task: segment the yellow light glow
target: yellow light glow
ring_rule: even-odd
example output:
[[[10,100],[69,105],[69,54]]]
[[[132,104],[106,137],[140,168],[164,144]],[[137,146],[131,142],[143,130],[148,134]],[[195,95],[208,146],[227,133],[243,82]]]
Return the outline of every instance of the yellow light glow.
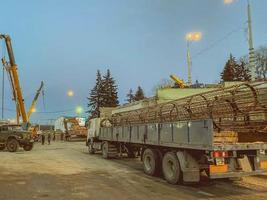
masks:
[[[191,33],[187,33],[186,36],[186,40],[189,41],[198,41],[202,39],[202,33],[200,32],[189,32]]]
[[[83,112],[83,108],[81,106],[77,106],[75,110],[75,111],[77,114],[81,114]]]
[[[70,97],[74,96],[74,94],[73,90],[69,90],[67,93],[68,96]]]
[[[224,0],[224,4],[231,4],[235,2],[237,0]]]
[[[33,113],[37,112],[36,111],[36,108],[32,108],[31,111]]]

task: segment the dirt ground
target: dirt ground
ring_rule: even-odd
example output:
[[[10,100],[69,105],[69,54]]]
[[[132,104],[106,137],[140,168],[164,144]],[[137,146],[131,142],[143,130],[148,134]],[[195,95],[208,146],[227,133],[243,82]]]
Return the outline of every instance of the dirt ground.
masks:
[[[100,155],[88,155],[84,142],[57,142],[50,145],[44,145],[36,144],[33,150],[29,152],[20,151],[16,153],[0,152],[1,156],[0,169],[0,200],[28,200],[33,199],[62,200],[82,199],[113,200],[122,200],[126,199],[135,200],[145,200],[171,199],[175,200],[184,199],[188,200],[193,199],[222,199],[226,200],[243,199],[263,200],[267,199],[267,175],[263,175],[254,177],[247,177],[240,181],[219,180],[211,181],[203,179],[200,184],[192,185],[170,185],[160,178],[147,176],[143,173],[141,162],[137,159],[103,160]]]

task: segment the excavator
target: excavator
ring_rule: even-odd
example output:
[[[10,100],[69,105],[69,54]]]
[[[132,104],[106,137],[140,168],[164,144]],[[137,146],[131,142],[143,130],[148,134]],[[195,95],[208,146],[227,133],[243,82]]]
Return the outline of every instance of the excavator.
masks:
[[[43,80],[34,98],[30,107],[29,111],[27,113],[25,107],[24,100],[20,84],[17,66],[16,64],[14,55],[12,47],[11,40],[10,36],[5,34],[0,34],[0,41],[2,38],[5,42],[8,55],[10,61],[6,61],[4,57],[2,59],[2,63],[8,75],[8,79],[9,79],[12,91],[13,99],[15,101],[16,107],[16,121],[19,126],[20,122],[20,118],[22,121],[22,126],[23,130],[31,131],[33,135],[37,134],[36,128],[30,126],[29,119],[32,113],[34,112],[36,103],[41,92],[44,86]]]
[[[78,119],[75,117],[66,117],[63,122],[65,131],[65,136],[67,141],[71,141],[69,140],[76,138],[85,139],[87,135],[87,128],[82,126],[80,126]]]

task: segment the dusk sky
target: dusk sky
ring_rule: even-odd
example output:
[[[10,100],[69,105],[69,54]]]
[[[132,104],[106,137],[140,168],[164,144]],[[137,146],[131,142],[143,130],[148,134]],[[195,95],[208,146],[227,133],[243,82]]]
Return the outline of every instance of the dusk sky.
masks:
[[[38,102],[37,111],[32,117],[32,121],[37,122],[47,123],[49,119],[54,119],[61,115],[75,115],[75,107],[81,105],[86,111],[87,99],[90,89],[94,86],[97,68],[104,74],[108,68],[118,83],[120,102],[124,102],[126,94],[130,88],[136,89],[138,85],[142,86],[147,96],[153,96],[153,88],[161,79],[168,78],[170,74],[174,74],[187,81],[186,48],[185,33],[192,31],[200,31],[204,34],[202,40],[191,44],[191,49],[193,68],[193,82],[197,79],[201,82],[208,83],[218,82],[220,78],[220,73],[230,53],[238,58],[248,53],[246,34],[246,0],[237,0],[226,6],[222,0],[42,0],[12,0],[6,1],[0,0],[1,9],[0,16],[0,33],[6,33],[11,36],[25,101],[28,108],[41,81],[45,81],[45,110],[44,110],[41,96]],[[266,18],[267,0],[251,0],[254,42],[255,49],[260,46],[267,45],[267,33]],[[15,109],[14,104],[11,100],[9,83],[7,79],[5,85],[6,96],[5,101],[5,118],[15,118],[15,112],[9,109]],[[74,90],[74,95],[71,99],[66,94],[69,89]],[[2,43],[0,49],[1,57],[3,54]]]

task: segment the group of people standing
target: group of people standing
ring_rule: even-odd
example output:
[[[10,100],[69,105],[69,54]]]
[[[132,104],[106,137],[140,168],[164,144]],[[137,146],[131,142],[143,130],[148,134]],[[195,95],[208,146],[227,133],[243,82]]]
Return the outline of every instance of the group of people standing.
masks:
[[[41,142],[43,146],[45,143],[46,138],[47,136],[47,141],[49,146],[51,142],[51,138],[52,136],[50,132],[46,133],[48,134],[42,133],[41,136]],[[55,140],[55,133],[53,133],[53,138],[52,138],[54,142]]]

